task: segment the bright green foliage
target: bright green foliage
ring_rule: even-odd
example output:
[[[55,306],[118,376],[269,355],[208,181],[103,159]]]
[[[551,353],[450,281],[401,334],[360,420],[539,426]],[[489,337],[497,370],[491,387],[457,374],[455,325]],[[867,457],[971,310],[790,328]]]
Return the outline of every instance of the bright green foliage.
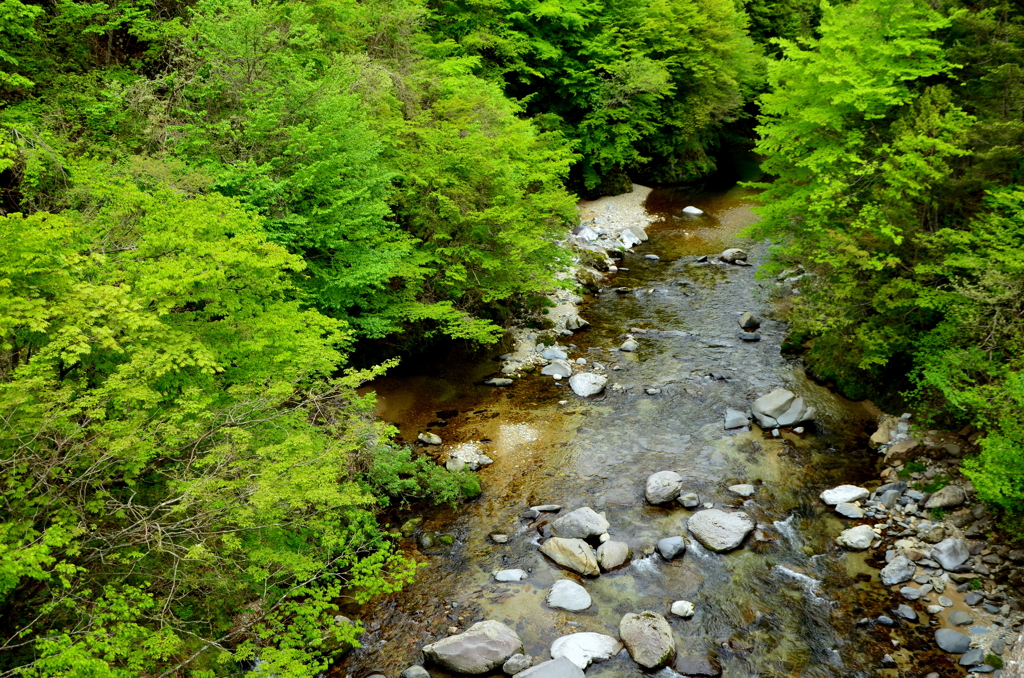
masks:
[[[905,386],[930,418],[975,423],[984,433],[980,456],[963,464],[982,497],[1019,519],[1024,505],[1024,436],[1019,415],[1024,396],[1021,375],[1024,260],[1024,194],[1021,190],[1024,92],[1019,76],[1024,44],[1024,15],[1006,2],[950,4],[945,18],[922,2],[861,0],[845,6],[823,6],[820,39],[780,43],[783,58],[769,67],[770,92],[763,96],[759,148],[767,157],[763,168],[779,178],[764,190],[763,221],[750,231],[777,241],[773,273],[798,262],[813,276],[794,303],[792,320],[796,335],[807,341],[810,366],[854,395],[877,395]]]
[[[190,194],[161,185],[142,190],[126,170],[112,173],[99,163],[79,163],[70,169],[77,180],[61,214],[8,215],[0,219],[0,411],[0,596],[5,664],[28,676],[138,676],[187,664],[200,675],[229,674],[234,660],[259,656],[266,671],[281,676],[313,676],[324,666],[322,655],[340,643],[353,641],[359,627],[332,623],[340,597],[361,601],[409,582],[415,568],[377,527],[373,512],[383,492],[454,501],[464,480],[388,447],[389,428],[365,418],[370,403],[353,388],[380,371],[355,372],[333,379],[348,333],[342,324],[298,303],[292,277],[304,268],[303,260],[268,240],[260,221],[227,196]],[[401,469],[381,471],[387,457],[403,460]]]
[[[1024,188],[1012,185],[990,193],[983,209],[967,229],[943,229],[934,234],[933,247],[942,253],[940,260],[925,266],[945,275],[949,281],[943,321],[923,339],[918,355],[918,384],[923,395],[936,394],[959,415],[972,421],[991,433],[982,441],[980,457],[965,461],[965,470],[982,498],[1011,511],[1019,511],[1024,501],[1024,427],[1020,415],[1024,403],[1024,223]]]
[[[596,0],[463,0],[437,3],[437,34],[455,38],[466,52],[483,56],[486,68],[504,76],[509,94],[526,102],[528,111],[576,142],[583,159],[579,173],[587,189],[651,162],[646,171],[663,180],[682,180],[699,176],[714,166],[708,152],[715,145],[721,124],[738,116],[744,94],[758,77],[754,44],[745,33],[745,17],[730,0],[628,0],[616,3]]]
[[[445,322],[450,336],[492,341],[500,338],[501,328],[472,319],[469,309],[493,307],[521,295],[539,295],[552,288],[564,258],[554,239],[567,231],[576,215],[574,201],[561,184],[574,158],[558,134],[538,132],[533,125],[516,117],[517,107],[502,96],[499,87],[467,73],[456,73],[440,78],[425,91],[432,103],[398,127],[394,162],[400,177],[395,213],[407,231],[419,239],[432,274],[424,280],[420,298],[450,299],[449,318],[428,315],[442,304],[408,312]]]
[[[759,150],[767,156],[762,168],[779,178],[765,187],[762,221],[751,229],[756,234],[778,240],[776,272],[792,261],[803,261],[822,281],[801,298],[794,328],[798,333],[818,336],[809,359],[816,369],[849,385],[851,372],[885,364],[894,353],[908,348],[905,330],[889,321],[894,313],[919,326],[931,320],[917,312],[919,290],[907,288],[906,261],[913,261],[918,235],[935,227],[931,190],[951,173],[950,161],[965,154],[965,132],[970,120],[954,104],[946,88],[915,89],[914,81],[949,70],[938,42],[929,35],[949,22],[914,0],[893,3],[862,0],[850,6],[824,7],[820,40],[800,45],[782,41],[783,59],[769,66],[770,93],[763,95]]]

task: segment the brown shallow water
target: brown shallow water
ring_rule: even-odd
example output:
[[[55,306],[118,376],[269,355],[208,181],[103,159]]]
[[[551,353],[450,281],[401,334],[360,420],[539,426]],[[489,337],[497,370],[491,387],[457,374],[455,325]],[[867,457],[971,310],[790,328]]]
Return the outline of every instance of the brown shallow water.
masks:
[[[857,618],[885,613],[894,603],[862,556],[841,551],[833,543],[844,522],[821,506],[816,495],[827,486],[872,479],[875,465],[865,443],[871,407],[846,401],[806,378],[800,364],[779,354],[786,327],[772,318],[772,304],[754,279],[754,268],[694,266],[694,255],[714,254],[731,245],[747,248],[755,265],[764,257],[764,247],[735,237],[755,217],[749,208],[750,194],[739,188],[713,194],[655,190],[647,208],[664,216],[610,284],[630,288],[625,295],[606,290],[590,299],[581,311],[593,326],[566,340],[571,356],[604,363],[612,383],[623,386],[586,401],[549,377],[529,376],[501,390],[480,384],[501,366],[494,356],[472,358],[458,350],[440,361],[406,368],[411,376],[384,378],[369,386],[379,394],[379,415],[396,424],[407,441],[426,429],[440,434],[447,444],[477,443],[496,463],[480,472],[484,494],[458,509],[427,510],[422,532],[455,536],[455,545],[420,549],[413,538],[401,544],[425,564],[414,586],[356,611],[368,629],[362,645],[331,670],[333,675],[360,678],[376,671],[395,677],[408,665],[421,662],[419,647],[482,619],[496,619],[514,627],[537,662],[548,659],[550,643],[567,632],[594,631],[617,636],[618,621],[626,613],[648,609],[667,614],[671,601],[689,599],[698,610],[691,620],[669,616],[680,654],[715,657],[727,676],[873,676],[883,653],[896,653],[887,633],[853,630]],[[643,500],[644,481],[651,472],[676,469],[704,502],[745,508],[757,521],[766,538],[727,555],[709,553],[691,541],[685,557],[669,563],[650,553],[659,538],[685,533],[686,509],[650,507]],[[538,552],[538,524],[518,519],[524,508],[552,502],[571,510],[585,505],[607,513],[613,539],[628,542],[634,554],[631,565],[598,578],[582,578],[556,567]],[[813,402],[819,414],[818,425],[803,436],[786,433],[779,440],[758,429],[738,433],[723,431],[722,416],[727,405],[745,410],[753,399],[778,387],[788,387]],[[548,587],[562,577],[583,583],[595,604],[581,614],[552,610],[543,602]],[[645,675],[624,653],[589,668],[586,675],[612,678]],[[748,309],[763,317],[760,343],[739,342],[737,316]],[[529,578],[522,583],[496,584],[490,573],[507,567],[529,570]],[[637,335],[641,350],[631,354],[615,350],[631,326],[655,331]],[[757,483],[757,493],[744,503],[728,493],[727,486],[742,482]],[[899,637],[910,643],[925,630],[906,626]],[[688,203],[708,212],[695,219],[680,213]],[[494,544],[487,536],[497,531],[511,536],[508,544]],[[643,259],[645,252],[661,255],[659,263]],[[963,673],[940,665],[943,676]],[[658,395],[646,395],[644,388],[661,388]],[[395,515],[396,523],[418,514]],[[447,675],[430,666],[432,676]]]

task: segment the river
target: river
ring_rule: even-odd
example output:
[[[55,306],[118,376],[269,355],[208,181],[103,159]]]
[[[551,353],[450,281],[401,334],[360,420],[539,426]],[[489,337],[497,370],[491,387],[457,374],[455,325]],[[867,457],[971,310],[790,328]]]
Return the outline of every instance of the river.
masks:
[[[650,609],[668,616],[680,655],[714,658],[730,677],[789,676],[850,678],[874,672],[883,653],[895,651],[886,636],[853,631],[856,618],[884,612],[884,591],[862,555],[841,551],[833,542],[843,525],[817,498],[822,489],[838,484],[863,482],[875,478],[875,458],[865,443],[875,413],[869,405],[849,402],[807,378],[799,361],[780,354],[787,327],[776,319],[777,303],[755,279],[756,264],[766,257],[766,246],[735,237],[753,219],[751,191],[733,186],[724,190],[658,189],[647,200],[648,211],[663,216],[609,284],[629,292],[607,290],[589,297],[580,310],[592,326],[563,341],[571,357],[600,362],[609,370],[609,389],[586,401],[552,378],[530,374],[506,389],[481,385],[501,367],[495,356],[475,357],[458,350],[374,382],[381,416],[395,423],[406,441],[427,430],[440,434],[447,445],[475,443],[496,461],[480,472],[484,495],[458,508],[427,511],[420,534],[453,536],[455,544],[424,547],[411,538],[402,544],[425,564],[414,586],[358,611],[367,628],[362,645],[333,669],[332,675],[362,678],[376,671],[392,677],[420,659],[419,647],[482,619],[497,619],[515,629],[537,662],[549,658],[548,648],[557,637],[584,630],[616,635],[622,614]],[[744,548],[725,555],[710,553],[691,540],[685,557],[666,563],[652,549],[661,537],[683,534],[687,509],[652,507],[643,500],[647,475],[673,469],[686,478],[686,488],[717,507],[742,507],[759,522],[760,540],[752,536]],[[607,513],[612,539],[628,542],[634,554],[630,566],[586,580],[557,567],[537,551],[543,523],[518,518],[530,505],[564,505],[563,512],[585,506]],[[724,408],[748,409],[753,399],[781,386],[797,392],[817,408],[817,424],[804,434],[723,430]],[[543,602],[548,588],[562,577],[582,583],[594,599],[593,607],[579,614],[553,610]],[[589,677],[645,676],[624,652],[587,670]],[[736,246],[746,248],[755,267],[704,265],[694,260]],[[760,343],[739,342],[737,317],[748,310],[763,318]],[[491,577],[494,570],[519,567],[531,573],[523,583],[500,584]],[[687,620],[667,614],[671,602],[682,598],[694,602],[697,614]],[[630,327],[643,329],[636,353],[617,351]],[[754,483],[758,489],[750,499],[736,498],[725,489],[736,483]],[[707,212],[697,219],[680,213],[690,203]],[[510,535],[507,544],[493,543],[492,532]],[[416,514],[396,514],[394,525]],[[432,676],[447,675],[429,666]]]

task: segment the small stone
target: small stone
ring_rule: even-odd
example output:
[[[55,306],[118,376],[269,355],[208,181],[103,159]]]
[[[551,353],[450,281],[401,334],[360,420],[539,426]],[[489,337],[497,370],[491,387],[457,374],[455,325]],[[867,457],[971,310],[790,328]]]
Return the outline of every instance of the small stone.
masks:
[[[662,539],[657,543],[657,548],[661,556],[666,560],[672,560],[684,554],[686,549],[685,542],[681,536],[675,536]]]
[[[969,606],[975,606],[982,602],[983,596],[976,592],[968,592],[965,597],[965,603]]]
[[[966,494],[962,488],[954,485],[949,485],[932,494],[924,505],[925,509],[940,508],[951,508],[959,506],[966,502]]]
[[[859,525],[844,531],[838,536],[836,540],[839,545],[853,550],[863,550],[869,548],[877,536],[873,529],[868,525]]]
[[[969,652],[964,653],[959,662],[960,665],[965,666],[976,666],[982,664],[984,661],[985,654],[983,649],[979,648],[975,648],[968,651]]]
[[[895,613],[900,617],[909,621],[917,621],[918,617],[917,613],[909,606],[905,604],[901,604],[896,608]]]
[[[534,510],[540,512],[557,512],[561,510],[562,506],[553,504],[546,504],[530,507]]]
[[[915,564],[904,556],[898,556],[881,570],[880,577],[883,585],[888,586],[899,584],[910,580],[914,575],[916,568]]]
[[[415,665],[407,668],[400,674],[400,678],[430,678],[430,674],[421,666]]]
[[[966,612],[959,610],[951,610],[947,618],[948,623],[953,626],[970,626],[974,621],[972,616]]]
[[[650,475],[646,481],[645,496],[648,503],[658,505],[670,502],[678,498],[684,482],[682,477],[674,471],[662,471]]]
[[[755,342],[760,341],[762,337],[759,332],[751,332],[742,330],[737,332],[737,336],[741,341],[750,342]]]
[[[639,347],[638,342],[634,339],[630,338],[625,341],[619,348],[620,351],[629,352],[635,352]]]
[[[895,626],[895,621],[889,617],[885,615],[881,615],[875,620],[880,624],[884,626],[891,627]]]
[[[689,618],[693,616],[695,612],[695,607],[692,602],[684,600],[676,601],[671,605],[671,613],[684,618]]]
[[[936,615],[940,613],[944,609],[941,605],[931,604],[926,607],[927,612],[932,615]]]
[[[938,602],[943,608],[953,607],[953,601],[949,597],[945,596],[941,596],[938,598]]]
[[[868,498],[870,492],[864,488],[850,485],[844,485],[823,491],[820,495],[821,500],[828,505],[833,506],[842,503],[850,503],[862,500]]]
[[[719,259],[728,263],[735,263],[739,261],[746,261],[748,257],[747,253],[741,249],[737,248],[728,248],[719,255]]]
[[[704,213],[703,211],[698,208],[691,206],[687,206],[683,208],[682,212],[686,214],[693,215],[700,215]]]
[[[513,380],[508,378],[492,378],[484,382],[485,385],[489,385],[498,387],[509,386],[513,384]]]
[[[700,506],[700,501],[699,496],[695,493],[686,493],[680,495],[677,501],[686,508],[694,508]]]
[[[914,601],[920,599],[922,595],[919,589],[913,587],[905,586],[900,589],[900,593],[906,600],[910,601]]]
[[[745,413],[731,408],[727,408],[725,416],[725,423],[724,425],[726,429],[740,428],[748,425],[749,421]]]
[[[497,544],[506,544],[509,540],[509,536],[505,534],[496,533],[489,535],[492,541]]]
[[[437,435],[433,433],[427,432],[423,432],[418,435],[418,440],[425,444],[437,446],[443,443],[442,439]]]
[[[761,324],[761,320],[749,312],[744,312],[739,319],[739,325],[746,330],[753,330],[759,328]]]
[[[514,675],[526,670],[532,666],[532,657],[518,652],[507,660],[502,667],[503,672],[507,675]]]
[[[660,257],[658,255],[650,254],[645,254],[644,257],[645,259],[653,261],[659,261]]]

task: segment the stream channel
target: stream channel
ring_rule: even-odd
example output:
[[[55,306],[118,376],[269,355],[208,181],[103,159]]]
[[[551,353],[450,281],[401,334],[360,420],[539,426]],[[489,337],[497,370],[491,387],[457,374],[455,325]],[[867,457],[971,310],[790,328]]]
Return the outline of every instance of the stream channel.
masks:
[[[561,341],[571,357],[604,364],[610,380],[604,393],[586,400],[576,397],[565,382],[533,373],[502,389],[482,384],[502,366],[496,356],[472,357],[457,350],[435,362],[405,367],[404,374],[374,381],[379,415],[396,424],[404,440],[415,440],[419,431],[433,431],[451,445],[476,444],[495,461],[480,472],[483,495],[465,505],[426,511],[420,531],[401,545],[424,564],[413,586],[358,610],[367,630],[360,647],[332,668],[332,676],[362,678],[377,671],[393,678],[409,665],[422,663],[421,647],[486,618],[500,621],[515,629],[535,662],[548,660],[551,643],[562,635],[589,630],[617,637],[621,616],[651,609],[669,618],[679,655],[714,659],[730,678],[761,676],[850,677],[874,675],[885,652],[905,662],[886,634],[854,628],[859,617],[890,613],[891,599],[863,554],[844,552],[833,541],[846,524],[817,498],[824,488],[874,479],[875,457],[865,439],[876,414],[870,403],[850,403],[807,378],[799,361],[779,353],[787,330],[754,273],[766,254],[766,245],[735,237],[754,220],[751,191],[736,186],[721,190],[656,189],[647,199],[647,211],[662,218],[648,229],[650,240],[624,256],[621,270],[580,307],[591,326]],[[629,566],[590,579],[557,567],[537,550],[548,513],[534,521],[520,519],[521,512],[538,504],[561,504],[563,513],[586,505],[607,515],[612,539],[628,543],[634,555]],[[659,538],[683,534],[690,509],[646,505],[643,488],[649,473],[675,469],[686,481],[685,489],[718,508],[741,507],[757,521],[759,530],[739,550],[726,554],[710,553],[690,538],[684,557],[667,563],[653,549]],[[785,432],[778,438],[758,428],[724,431],[725,407],[748,411],[752,400],[781,386],[799,394],[817,409],[817,420],[803,436]],[[548,608],[544,597],[553,583],[563,577],[583,584],[594,600],[590,609],[576,613]],[[646,675],[624,652],[585,671],[590,678]],[[699,255],[715,255],[730,246],[748,250],[753,267],[696,263]],[[763,318],[760,343],[739,341],[737,318],[746,310]],[[491,573],[511,567],[530,571],[523,582],[497,583]],[[668,614],[672,601],[692,600],[697,612],[689,620]],[[629,328],[643,328],[636,353],[618,351]],[[725,488],[738,482],[758,485],[751,499],[737,498]],[[695,218],[681,213],[685,205],[698,205],[707,214]],[[616,205],[599,201],[589,208],[612,213]],[[509,534],[508,544],[493,543],[491,533]],[[454,545],[440,544],[437,535],[452,535]],[[429,665],[431,676],[449,675]],[[397,514],[396,525],[415,514]]]

